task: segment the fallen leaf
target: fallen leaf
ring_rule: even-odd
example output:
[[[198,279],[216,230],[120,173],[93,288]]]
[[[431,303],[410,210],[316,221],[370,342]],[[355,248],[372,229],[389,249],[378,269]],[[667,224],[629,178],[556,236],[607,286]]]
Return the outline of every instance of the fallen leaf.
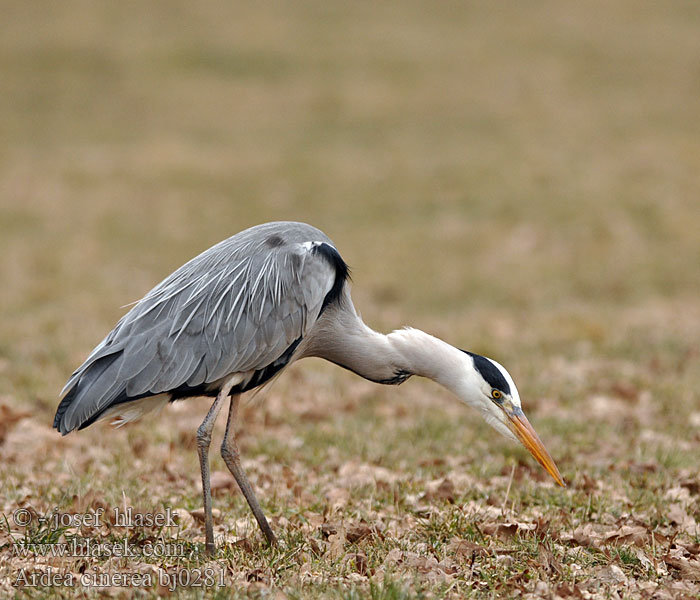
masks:
[[[694,556],[700,554],[700,544],[694,543],[685,543],[676,541],[677,544],[683,547],[685,551]]]
[[[332,514],[342,510],[347,505],[350,496],[348,488],[339,488],[333,488],[327,491],[325,495],[328,503],[328,513]]]
[[[554,556],[550,549],[544,544],[542,544],[539,549],[539,556],[537,563],[545,572],[549,572],[553,571],[558,574],[562,572],[562,568],[560,563]]]
[[[406,552],[404,556],[404,564],[412,568],[421,573],[427,573],[438,569],[438,561],[433,557],[427,557],[411,552]]]
[[[653,568],[653,564],[646,554],[642,548],[637,547],[630,548],[636,557],[640,562],[645,569],[649,569]]]
[[[446,478],[435,482],[431,482],[426,486],[427,489],[423,499],[435,501],[435,500],[447,502],[453,504],[457,496],[454,483],[449,479]]]
[[[210,486],[212,493],[223,490],[227,490],[236,492],[238,491],[238,487],[233,477],[229,472],[219,471],[213,471],[210,476]]]
[[[343,527],[339,527],[337,532],[329,536],[328,540],[329,544],[327,552],[327,556],[332,560],[337,560],[345,553],[346,532]]]
[[[627,585],[628,579],[620,567],[613,565],[608,566],[598,570],[594,576],[594,579],[599,582],[614,585]]]
[[[363,553],[351,554],[350,558],[355,564],[355,568],[358,573],[364,576],[368,575],[367,560],[367,556]]]
[[[625,525],[616,530],[608,533],[604,536],[604,542],[618,545],[625,544],[633,544],[640,547],[643,547],[650,537],[648,530],[642,526],[629,526]]]
[[[689,516],[681,504],[678,503],[669,504],[667,515],[672,524],[676,525],[684,532],[694,536],[697,531],[697,525],[692,517]]]
[[[473,558],[475,556],[483,556],[488,555],[488,550],[484,547],[474,542],[460,538],[454,537],[450,542],[447,549],[455,554],[455,556],[462,557],[469,559]]]
[[[252,543],[246,536],[237,540],[231,544],[234,547],[240,548],[251,555],[254,552]]]
[[[359,523],[351,525],[347,528],[347,540],[352,543],[355,543],[368,536],[373,533],[372,529],[365,523]]]
[[[575,485],[577,488],[587,492],[600,489],[601,488],[601,484],[599,480],[592,478],[586,473],[582,473],[575,481]]]
[[[318,557],[322,556],[325,551],[325,547],[325,542],[319,541],[312,537],[308,537],[308,542],[314,556]],[[321,545],[324,546],[322,549]]]
[[[246,576],[246,580],[250,582],[258,582],[269,583],[269,579],[262,568],[256,568],[247,572]]]
[[[183,508],[177,508],[172,511],[177,518],[178,527],[180,531],[185,531],[195,526],[195,521],[193,517],[190,512]]]
[[[195,519],[201,522],[205,522],[205,518],[204,507],[200,508],[189,511],[189,514]],[[212,508],[212,517],[214,521],[220,520],[221,515],[221,511],[216,508]]]
[[[347,488],[373,484],[380,481],[390,484],[395,482],[400,479],[399,475],[383,467],[353,461],[349,461],[341,466],[338,472],[338,483],[343,487]]]
[[[700,561],[696,560],[691,560],[681,557],[674,557],[668,554],[662,558],[665,563],[673,568],[678,570],[683,578],[696,582],[700,581]]]
[[[321,533],[326,539],[333,535],[337,533],[339,526],[337,523],[331,522],[325,522],[320,526]]]
[[[678,486],[668,489],[664,495],[665,499],[678,502],[679,501],[688,500],[690,496],[690,490],[682,486]]]
[[[680,482],[680,486],[688,490],[689,494],[693,495],[697,495],[700,491],[700,478],[693,479],[687,479]]]
[[[581,546],[599,549],[603,540],[602,525],[591,523],[587,523],[576,528],[572,534],[564,533],[561,536],[561,540],[567,542],[573,542]]]
[[[394,548],[386,554],[383,564],[385,566],[390,566],[395,565],[402,561],[403,557],[403,553],[399,548]]]
[[[513,538],[518,532],[522,533],[535,530],[537,526],[533,523],[512,522],[512,523],[484,523],[481,528],[483,532],[488,535],[492,535],[500,538],[506,540]]]
[[[31,416],[31,413],[24,411],[19,411],[15,410],[6,404],[2,403],[0,406],[0,444],[3,443],[7,434],[14,426],[18,422],[23,419]]]

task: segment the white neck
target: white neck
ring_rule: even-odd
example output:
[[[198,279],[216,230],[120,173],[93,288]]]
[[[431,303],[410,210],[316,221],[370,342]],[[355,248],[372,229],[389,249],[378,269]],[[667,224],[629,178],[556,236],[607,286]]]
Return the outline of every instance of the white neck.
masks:
[[[354,311],[338,310],[327,316],[325,312],[317,324],[320,329],[314,332],[313,340],[304,350],[303,355],[321,357],[348,369],[367,379],[380,383],[400,383],[413,374],[434,380],[464,400],[469,401],[469,390],[477,385],[472,360],[466,353],[437,338],[417,329],[407,328],[384,335],[369,328]]]

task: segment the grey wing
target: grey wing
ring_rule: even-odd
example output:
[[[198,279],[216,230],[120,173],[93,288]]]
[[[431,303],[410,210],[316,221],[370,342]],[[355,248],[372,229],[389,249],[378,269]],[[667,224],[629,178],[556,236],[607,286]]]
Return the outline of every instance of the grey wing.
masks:
[[[234,373],[247,374],[250,378],[263,369],[268,369],[283,357],[287,359],[318,317],[329,294],[342,276],[332,258],[332,253],[344,264],[333,247],[326,240],[286,243],[272,248],[258,240],[238,240],[236,235],[186,264],[155,288],[126,315],[73,375],[64,389],[65,395],[57,411],[54,426],[64,433],[91,423],[114,404],[168,392],[185,396],[198,395],[217,388],[222,379]],[[226,246],[232,239],[238,243]]]

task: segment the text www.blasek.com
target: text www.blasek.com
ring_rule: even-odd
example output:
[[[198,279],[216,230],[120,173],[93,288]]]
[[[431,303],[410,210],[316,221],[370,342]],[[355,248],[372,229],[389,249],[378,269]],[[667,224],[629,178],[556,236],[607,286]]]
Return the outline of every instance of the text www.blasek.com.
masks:
[[[13,543],[13,551],[16,556],[24,557],[39,556],[57,558],[65,557],[120,558],[153,557],[163,558],[180,557],[185,557],[188,552],[184,543],[159,541],[141,543],[136,547],[129,543],[127,539],[111,542],[97,542],[90,538],[75,537],[65,542],[48,543],[20,542]]]

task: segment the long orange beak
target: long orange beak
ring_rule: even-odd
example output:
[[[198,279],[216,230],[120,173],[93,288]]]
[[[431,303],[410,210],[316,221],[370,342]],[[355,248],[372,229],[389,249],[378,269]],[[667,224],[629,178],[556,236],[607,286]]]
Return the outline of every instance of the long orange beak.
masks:
[[[504,410],[508,418],[507,424],[524,446],[532,455],[544,468],[560,486],[566,487],[556,465],[526,417],[520,410],[515,411],[511,414]]]

